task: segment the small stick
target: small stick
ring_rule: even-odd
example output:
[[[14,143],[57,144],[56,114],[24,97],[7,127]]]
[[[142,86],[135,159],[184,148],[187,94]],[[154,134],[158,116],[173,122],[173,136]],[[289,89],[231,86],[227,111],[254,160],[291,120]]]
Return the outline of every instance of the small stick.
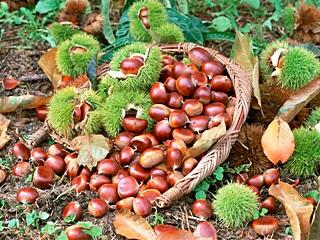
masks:
[[[47,75],[45,74],[38,74],[36,75],[29,75],[20,77],[19,80],[23,82],[28,81],[33,81],[44,80],[48,79]]]

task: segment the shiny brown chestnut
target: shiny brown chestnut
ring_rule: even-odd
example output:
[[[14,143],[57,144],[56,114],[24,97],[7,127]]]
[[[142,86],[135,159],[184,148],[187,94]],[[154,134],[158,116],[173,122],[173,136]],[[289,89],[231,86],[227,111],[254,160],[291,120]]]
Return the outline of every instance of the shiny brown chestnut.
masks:
[[[112,183],[111,179],[108,177],[104,175],[95,173],[90,177],[89,186],[90,190],[95,191],[96,191],[103,185],[108,183]]]
[[[44,121],[46,119],[48,112],[48,111],[47,107],[43,106],[36,108],[35,111],[37,116],[40,121]]]
[[[167,106],[171,108],[177,109],[182,107],[183,101],[183,96],[177,92],[172,92],[168,94],[168,99]]]
[[[202,104],[209,104],[211,101],[211,91],[209,87],[207,86],[201,86],[197,88],[194,93],[193,96],[194,99],[198,99]]]
[[[110,183],[106,183],[101,186],[98,191],[99,197],[100,198],[107,202],[112,204],[116,203],[119,199],[118,193],[117,190],[117,186],[114,184]]]
[[[191,117],[190,120],[190,125],[189,123],[188,128],[192,130],[193,132],[198,133],[203,131],[207,129],[208,128],[209,118],[207,115],[198,115],[200,116]]]
[[[130,175],[134,177],[137,181],[145,181],[149,179],[150,175],[150,171],[147,169],[146,169],[139,164],[139,162],[134,162],[136,163],[131,164],[129,170]]]
[[[64,147],[60,144],[56,143],[57,144],[53,144],[49,147],[48,152],[48,154],[52,156],[58,155],[63,158],[68,154],[68,153]]]
[[[176,61],[173,66],[172,72],[173,74],[173,76],[176,80],[179,76],[184,75],[190,75],[190,72],[188,68],[184,63],[177,61]]]
[[[247,183],[250,187],[250,185],[253,186],[258,187],[256,188],[261,189],[263,187],[264,183],[263,175],[255,175],[248,179]]]
[[[272,168],[271,169],[267,169],[264,173],[263,175],[264,183],[267,187],[269,187],[273,184],[277,184],[279,181],[280,177],[280,173],[278,169]]]
[[[88,178],[86,179],[90,179],[90,178],[92,174],[92,171],[86,166],[84,167],[82,167],[80,171],[79,175],[84,175],[84,176]]]
[[[208,200],[203,199],[199,199],[195,201],[192,206],[192,213],[196,216],[203,219],[207,219],[212,217],[212,210],[211,205]]]
[[[215,227],[210,223],[206,221],[204,221],[199,223],[194,231],[194,236],[199,240],[203,239],[204,240],[217,240],[217,235]]]
[[[79,221],[81,217],[82,213],[82,208],[78,201],[77,203],[76,201],[74,202],[69,202],[64,208],[62,214],[62,218],[64,219],[73,215],[75,216],[75,221]]]
[[[70,240],[92,240],[92,237],[84,231],[86,229],[83,226],[79,225],[71,225],[73,226],[69,226],[66,230],[67,239]]]
[[[174,110],[170,113],[169,118],[169,125],[173,128],[180,128],[184,126],[188,121],[188,117],[186,113],[184,111],[180,110]]]
[[[66,165],[66,173],[68,177],[73,178],[79,175],[79,169],[80,169],[76,159],[72,160],[70,160]]]
[[[181,152],[183,156],[185,156],[187,151],[187,147],[184,141],[177,139],[172,139],[174,140],[167,141],[165,144],[167,148],[172,148],[179,149]]]
[[[154,125],[153,130],[156,137],[161,141],[163,141],[171,138],[172,136],[173,129],[170,127],[169,122],[169,121],[165,119],[158,122]]]
[[[153,104],[155,105],[151,106],[148,112],[150,117],[156,121],[158,121],[157,122],[169,117],[171,110],[166,105],[160,104]]]
[[[164,81],[169,77],[174,77],[173,71],[174,65],[167,65],[163,67],[160,74],[160,78],[163,82]]]
[[[164,85],[165,87],[168,92],[172,92],[176,91],[176,79],[172,78],[173,77],[169,77],[165,80]]]
[[[169,186],[174,186],[178,181],[184,177],[184,176],[181,172],[177,171],[171,171],[173,172],[169,172],[167,176],[167,180],[166,178],[167,182],[171,185]]]
[[[21,203],[28,203],[30,204],[35,202],[39,196],[39,194],[37,190],[35,188],[31,187],[21,187],[17,192],[16,196],[16,200]]]
[[[144,119],[140,119],[135,117],[129,116],[131,117],[125,117],[122,122],[122,125],[125,130],[131,133],[136,134],[142,133],[147,127],[148,122]]]
[[[229,128],[231,124],[231,120],[229,116],[226,112],[221,112],[223,113],[219,113],[215,116],[209,118],[208,129],[210,129],[214,127],[216,127],[221,124],[222,121],[224,121],[226,125],[227,128]]]
[[[222,92],[212,91],[211,94],[211,101],[214,102],[220,102],[224,104],[226,104],[226,101],[227,103],[229,97],[226,93]]]
[[[175,58],[169,55],[166,55],[162,57],[162,63],[164,66],[167,65],[172,65],[177,61],[174,59]]]
[[[55,178],[55,174],[52,168],[48,166],[38,166],[35,170],[33,177],[33,184],[38,188],[43,189],[47,189],[51,187],[51,186],[54,182]]]
[[[156,198],[160,197],[161,194],[159,190],[155,189],[146,189],[142,191],[137,194],[142,197],[143,197],[148,200],[152,203],[156,200]]]
[[[136,198],[132,197],[128,197],[123,199],[122,199],[117,202],[116,204],[116,208],[117,210],[126,209],[130,211],[132,210],[133,206],[133,200]]]
[[[150,94],[150,97],[153,103],[166,104],[168,100],[168,94],[167,92],[164,84],[160,82],[155,82],[151,87],[149,94]]]
[[[176,128],[178,129],[174,129],[172,133],[173,139],[177,139],[181,140],[185,142],[185,144],[189,144],[193,143],[195,139],[195,135],[193,131],[187,128]]]
[[[116,185],[117,186],[121,178],[122,179],[123,177],[130,176],[129,169],[127,168],[123,169],[125,168],[121,169],[120,169],[116,175],[112,177],[112,183]]]
[[[80,175],[78,176],[73,179],[72,178],[71,185],[74,187],[77,194],[85,190],[88,190],[89,188],[88,182],[88,178],[87,177],[83,175]]]
[[[139,185],[137,181],[134,177],[130,176],[120,179],[118,185],[118,189],[117,187],[118,194],[120,197],[121,198],[131,197],[136,196],[139,190]]]
[[[49,156],[43,165],[51,167],[55,173],[56,174],[60,176],[66,171],[66,165],[64,159],[58,155],[54,156]]]
[[[133,209],[136,214],[140,216],[145,217],[151,214],[152,210],[152,206],[149,200],[145,199],[144,197],[138,196],[133,200]]]
[[[144,168],[152,168],[152,167],[157,165],[163,161],[164,159],[164,155],[162,151],[162,150],[153,147],[145,150],[141,155],[139,159],[139,164]]]
[[[120,67],[120,71],[124,74],[126,75],[129,74],[137,75],[138,74],[140,69],[144,64],[144,62],[137,58],[130,57],[130,58],[125,59],[121,62]]]
[[[210,84],[213,91],[223,92],[227,93],[231,91],[233,87],[233,85],[231,79],[226,76],[222,75],[218,75],[213,77]]]
[[[127,146],[123,148],[122,148],[119,153],[119,160],[121,165],[126,165],[130,164],[134,157],[135,153],[133,149],[131,147]]]
[[[182,164],[183,156],[182,152],[179,149],[175,148],[168,148],[166,152],[166,164],[168,168],[173,170],[174,171],[180,168]]]
[[[176,88],[179,93],[184,96],[189,96],[193,95],[196,89],[196,83],[192,80],[191,75],[186,75],[180,75],[177,79],[176,84]]]
[[[197,71],[193,71],[191,75],[192,80],[196,85],[196,87],[198,87],[202,86],[207,85],[208,81],[208,79],[205,73],[201,72],[196,70]]]
[[[1,169],[0,170],[0,185],[2,185],[5,181],[7,177],[7,175],[5,171]]]
[[[152,177],[147,183],[148,188],[151,189],[156,189],[160,191],[162,193],[168,190],[170,187],[169,183],[167,182],[165,178],[157,176],[156,177]]]
[[[31,152],[31,159],[34,161],[39,165],[43,165],[44,161],[48,158],[48,154],[47,153],[44,149],[40,147],[38,147],[34,148]]]
[[[167,176],[167,172],[165,170],[161,169],[156,166],[150,169],[150,175],[151,177],[155,177],[157,176],[166,178]]]
[[[188,57],[192,63],[193,63],[198,67],[202,66],[204,63],[212,59],[212,58],[208,51],[201,47],[196,47],[192,49],[191,49],[189,53],[188,52]]]
[[[13,155],[17,158],[21,160],[27,161],[30,157],[30,150],[23,144],[24,143],[18,142],[14,144],[12,151]]]
[[[151,147],[152,147],[152,143],[150,139],[150,138],[145,135],[138,135],[140,136],[136,136],[131,140],[130,145],[132,148],[140,153],[144,152],[147,149]]]
[[[276,232],[279,226],[279,222],[277,218],[272,216],[265,216],[257,219],[252,222],[252,227],[257,234],[260,235],[265,236],[270,235]]]
[[[209,117],[213,117],[219,114],[220,113],[224,113],[226,110],[225,105],[219,102],[214,102],[216,103],[211,103],[207,105],[204,106],[203,114],[209,116]]]
[[[260,207],[261,209],[263,208],[268,209],[268,213],[274,213],[276,209],[276,201],[274,197],[270,196],[260,203]]]
[[[103,200],[99,198],[95,198],[95,199],[90,200],[88,204],[88,212],[93,216],[99,218],[105,215],[109,209],[109,205]]]
[[[111,158],[107,158],[100,161],[97,166],[97,172],[98,174],[102,174],[108,176],[112,176],[116,175],[119,170],[119,168],[118,164],[115,160]]]
[[[201,114],[203,110],[203,104],[197,99],[188,99],[183,103],[182,110],[190,117],[197,116]]]
[[[151,140],[152,146],[156,146],[159,145],[159,141],[153,133],[149,132],[146,132],[142,135],[146,136]]]
[[[74,122],[80,122],[82,118],[81,107],[82,106],[78,105],[74,107],[73,112],[73,118]]]
[[[186,175],[192,171],[197,165],[198,163],[197,159],[193,158],[188,158],[184,160],[182,164],[182,172],[185,176]]]
[[[114,142],[116,146],[120,149],[125,148],[123,147],[128,146],[131,140],[134,136],[132,133],[126,132],[122,132],[118,134],[115,138]]]
[[[201,71],[205,73],[209,78],[210,79],[212,79],[214,76],[223,74],[224,70],[224,66],[219,62],[215,60],[211,59],[213,60],[206,61],[206,62],[202,64],[201,69]]]
[[[17,163],[13,166],[12,173],[13,175],[19,177],[25,177],[32,172],[32,167],[30,163],[29,162],[21,161]],[[1,169],[0,170],[0,184],[2,183],[1,181],[3,174],[1,174],[1,172],[5,172]]]

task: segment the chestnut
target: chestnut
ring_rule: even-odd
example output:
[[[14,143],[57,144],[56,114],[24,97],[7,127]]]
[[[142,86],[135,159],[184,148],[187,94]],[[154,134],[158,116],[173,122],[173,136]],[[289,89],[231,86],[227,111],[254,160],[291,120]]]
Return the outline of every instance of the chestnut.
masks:
[[[265,216],[257,219],[252,222],[252,227],[257,234],[260,235],[265,236],[270,235],[277,231],[277,230],[279,226],[279,222],[277,218],[272,216]]]
[[[196,89],[193,95],[194,100],[195,99],[197,99],[203,104],[208,104],[210,103],[212,98],[211,93],[211,92],[210,88],[204,85],[205,86],[201,86]]]
[[[224,70],[224,66],[219,62],[215,60],[212,59],[212,60],[207,61],[201,65],[201,71],[205,73],[209,78],[210,79],[212,79],[214,76],[223,74]]]
[[[153,133],[149,132],[147,132],[142,135],[146,136],[151,140],[152,146],[156,146],[159,145],[159,141],[158,140]]]
[[[55,173],[56,174],[62,176],[66,169],[66,165],[64,159],[58,155],[54,156],[49,156],[47,160],[45,161],[44,165],[52,168]]]
[[[181,152],[183,156],[185,156],[187,151],[187,147],[184,141],[177,139],[172,140],[168,141],[164,144],[166,144],[167,148],[172,148],[179,149]]]
[[[35,170],[33,177],[33,184],[38,188],[43,189],[47,189],[51,187],[51,186],[54,182],[55,178],[55,174],[52,168],[48,166],[38,166]]]
[[[262,188],[264,184],[264,180],[263,175],[260,174],[258,175],[253,176],[248,179],[247,184],[250,185],[257,187],[259,189],[261,189]]]
[[[62,218],[64,219],[71,216],[71,215],[75,215],[75,221],[79,221],[81,217],[82,213],[82,209],[81,205],[77,202],[69,202],[64,208],[62,214]]]
[[[117,191],[117,186],[114,184],[110,183],[106,183],[101,186],[98,191],[99,197],[100,198],[107,202],[112,204],[116,203],[119,199],[119,197]]]
[[[229,97],[225,92],[221,92],[213,91],[211,93],[211,101],[214,102],[219,102],[225,104],[227,103]]]
[[[197,159],[193,158],[188,158],[184,160],[182,164],[182,173],[185,175],[189,174],[197,165],[198,163]]]
[[[151,87],[149,94],[152,101],[154,103],[166,104],[168,100],[168,95],[164,84],[160,82],[155,82]]]
[[[173,71],[174,65],[170,65],[172,64],[168,65],[167,65],[162,68],[160,75],[160,79],[164,81],[169,77],[174,77]]]
[[[7,175],[5,171],[1,169],[0,170],[0,185],[4,183],[7,177]]]
[[[86,229],[80,225],[71,225],[73,226],[69,226],[66,230],[67,239],[70,240],[90,240],[93,238],[83,230],[87,230]]]
[[[206,74],[197,70],[195,71],[193,71],[191,75],[192,80],[196,85],[198,87],[205,85],[207,85],[208,81]]]
[[[82,118],[81,107],[82,106],[78,105],[74,107],[73,112],[73,118],[74,122],[80,122]]]
[[[176,61],[173,66],[172,72],[173,74],[173,76],[176,80],[179,76],[184,75],[190,75],[190,72],[188,68],[184,63],[177,61]]]
[[[190,124],[188,126],[193,132],[198,133],[203,131],[207,129],[208,128],[209,118],[207,115],[198,115],[200,116],[191,117],[190,120]]]
[[[145,135],[138,135],[140,136],[136,136],[131,140],[130,145],[133,149],[137,150],[139,153],[143,152],[147,149],[151,147],[152,147],[152,143],[149,137]]]
[[[195,99],[188,99],[183,103],[182,110],[190,117],[197,116],[201,114],[203,110],[203,105],[199,100]]]
[[[183,96],[177,92],[172,92],[168,94],[168,99],[167,106],[169,106],[171,108],[177,109],[182,107],[183,101]]]
[[[78,154],[75,152],[71,153],[70,153],[65,156],[64,160],[67,165],[70,161],[76,161],[77,160]]]
[[[37,190],[35,188],[31,187],[22,187],[17,191],[16,198],[18,202],[23,203],[28,203],[30,204],[35,202],[39,196],[39,194]]]
[[[48,151],[49,155],[53,156],[57,155],[63,158],[69,153],[65,150],[65,149],[61,144],[55,143],[57,144],[53,144],[49,147]]]
[[[90,178],[92,174],[91,170],[86,166],[84,168],[83,166],[79,174],[80,175],[84,175],[87,179],[91,179]]]
[[[166,179],[168,183],[172,186],[174,186],[178,181],[184,177],[184,176],[181,172],[177,171],[172,171],[174,172],[169,172],[167,176],[167,179]]]
[[[156,166],[150,169],[150,175],[151,177],[155,177],[157,176],[166,178],[167,176],[167,172],[165,170],[161,169]]]
[[[133,159],[135,154],[134,150],[131,147],[127,146],[123,148],[122,148],[119,153],[119,160],[121,165],[126,165],[130,164],[130,163]]]
[[[253,185],[249,185],[248,187],[259,197],[260,193],[259,187],[258,189],[257,187]]]
[[[160,197],[161,194],[159,190],[155,189],[146,189],[142,191],[141,191],[138,195],[142,197],[143,197],[148,200],[152,203],[156,200],[156,198]]]
[[[162,57],[162,61],[161,61],[163,65],[172,65],[177,61],[174,59],[175,58],[169,55],[166,55]]]
[[[166,163],[167,167],[173,170],[174,171],[180,168],[182,164],[183,156],[182,152],[179,149],[175,148],[168,148],[166,152]]]
[[[305,197],[306,201],[307,201],[313,205],[315,208],[317,205],[317,203],[314,198],[310,196],[311,197]]]
[[[100,161],[97,166],[97,172],[98,174],[102,174],[108,176],[112,176],[116,175],[119,170],[119,168],[118,164],[115,160],[111,158],[107,158]]]
[[[70,160],[66,165],[66,172],[67,176],[73,178],[79,175],[79,167],[77,163],[77,161],[75,158],[74,160]]]
[[[123,147],[128,146],[131,140],[134,136],[132,133],[126,132],[122,132],[118,134],[115,138],[114,142],[116,146],[120,149],[125,148]]]
[[[116,185],[117,186],[121,178],[128,176],[130,176],[129,169],[125,168],[127,169],[120,169],[116,175],[112,177],[112,183]]]
[[[125,117],[122,122],[122,125],[125,130],[131,133],[136,134],[142,133],[147,127],[148,122],[146,120],[137,118],[132,116],[130,117]]]
[[[199,223],[194,231],[194,235],[197,239],[201,240],[199,239],[213,240],[217,240],[217,235],[215,227],[210,223],[206,221],[204,221]]]
[[[38,147],[34,148],[31,152],[31,159],[37,163],[39,165],[43,165],[44,161],[48,158],[47,152],[42,148],[41,147]]]
[[[174,110],[170,113],[169,118],[169,125],[173,128],[180,128],[184,126],[188,121],[188,117],[186,113],[184,111],[180,110]]]
[[[276,209],[276,201],[274,197],[270,196],[260,203],[260,207],[261,209],[264,208],[268,209],[268,213],[274,213]]]
[[[148,112],[150,117],[156,121],[158,121],[157,122],[169,117],[170,113],[170,109],[166,106],[162,104],[154,104],[154,105],[150,107],[149,112]]]
[[[235,176],[234,177],[234,181],[241,184],[246,184],[249,178],[249,175],[246,173],[241,173]]]
[[[195,135],[192,130],[191,130],[187,128],[177,128],[179,129],[174,129],[172,133],[173,139],[177,139],[181,140],[185,142],[185,144],[189,144],[193,143],[195,139]]]
[[[264,173],[263,176],[264,182],[267,187],[269,187],[273,184],[277,184],[279,181],[280,177],[280,173],[278,169],[272,168],[271,169],[267,169]]]
[[[172,133],[173,129],[170,127],[169,122],[169,121],[165,119],[158,122],[154,125],[153,130],[156,137],[161,141],[163,141],[171,138],[172,137]]]
[[[214,127],[216,127],[221,124],[222,121],[224,121],[226,125],[227,128],[230,127],[231,123],[231,120],[229,116],[226,112],[221,112],[223,113],[218,113],[218,114],[214,116],[209,118],[208,129],[210,129]]]
[[[99,174],[95,173],[90,177],[89,186],[90,190],[95,191],[97,191],[102,185],[107,184],[112,182],[110,178],[104,175]]]
[[[133,207],[133,200],[136,198],[132,197],[129,197],[122,199],[117,202],[116,204],[116,208],[117,210],[124,209],[129,209],[127,210],[131,211]]]
[[[80,175],[78,176],[73,179],[72,178],[71,185],[74,187],[77,194],[85,190],[88,190],[89,186],[88,185],[88,179],[87,177],[83,175]]]
[[[14,144],[12,151],[13,155],[17,158],[21,160],[27,161],[30,157],[30,150],[23,144],[24,143],[18,142]]]
[[[189,53],[188,52],[188,57],[192,63],[193,63],[198,67],[202,66],[204,63],[212,59],[212,58],[208,51],[201,47],[196,47],[192,49],[191,49]]]
[[[138,196],[133,200],[133,209],[136,214],[140,216],[145,217],[151,214],[152,210],[152,206],[149,200],[146,199],[142,197]]]
[[[47,107],[43,106],[35,108],[36,115],[40,121],[44,121],[46,119],[48,112],[48,111]]]
[[[144,168],[150,168],[157,165],[163,161],[164,160],[164,156],[162,150],[153,147],[145,150],[141,155],[139,159],[139,164]]]
[[[13,175],[19,177],[26,177],[30,172],[31,174],[32,169],[31,164],[29,162],[21,161],[17,163],[13,166],[12,173]],[[0,169],[0,184],[3,182],[1,181],[3,177],[1,177],[1,176],[5,176],[2,174],[1,174],[2,172],[6,173],[1,169]]]
[[[131,163],[129,171],[130,175],[134,177],[137,181],[144,181],[148,180],[150,176],[150,172],[149,170],[142,167],[139,163],[140,162],[136,162],[132,164]]]
[[[227,93],[231,91],[233,87],[231,79],[226,76],[222,75],[217,75],[212,78],[210,85],[211,85],[211,89],[214,91],[222,92]]]
[[[120,70],[123,74],[127,75],[128,74],[136,75],[138,74],[140,69],[144,64],[145,63],[137,58],[130,57],[130,58],[125,59],[121,62],[120,66]]]
[[[168,92],[172,92],[176,91],[176,79],[173,78],[169,76],[165,81],[164,84],[165,87]]]
[[[131,197],[136,196],[139,190],[139,185],[137,181],[134,177],[130,176],[128,176],[123,178],[119,180],[117,191],[118,189],[118,194],[120,197],[121,198]]]
[[[214,102],[216,103],[211,103],[207,105],[204,106],[204,112],[203,110],[204,115],[206,115],[210,117],[213,117],[219,114],[220,113],[225,113],[226,110],[225,105],[219,102]]]
[[[207,219],[212,217],[212,210],[211,205],[207,200],[203,199],[199,199],[195,201],[192,206],[192,213],[196,216],[203,219]]]
[[[105,215],[109,209],[109,206],[104,200],[97,198],[90,200],[88,204],[88,210],[91,215],[95,217],[99,218]]]
[[[165,178],[157,176],[156,177],[152,177],[147,183],[148,188],[152,189],[156,189],[160,191],[162,193],[168,190],[170,187],[169,183],[167,182]]]
[[[192,79],[190,75],[188,75],[184,74],[177,78],[176,84],[176,88],[179,93],[184,96],[189,96],[193,95],[196,89],[196,84]]]

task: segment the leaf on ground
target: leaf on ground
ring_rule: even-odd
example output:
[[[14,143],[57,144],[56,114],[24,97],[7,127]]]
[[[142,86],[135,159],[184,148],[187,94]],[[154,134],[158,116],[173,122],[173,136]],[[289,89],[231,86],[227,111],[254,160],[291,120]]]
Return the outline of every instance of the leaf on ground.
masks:
[[[50,98],[49,96],[43,96],[27,95],[23,95],[21,96],[12,96],[1,98],[0,99],[0,113],[6,113],[13,112],[17,110],[32,109],[45,105],[49,102]]]
[[[253,50],[253,45],[251,37],[247,34],[241,34],[243,33],[237,31],[234,43],[232,47],[232,59],[237,63],[245,70],[252,81],[253,90],[253,94],[257,100],[260,110],[262,106],[261,103],[261,95],[259,83],[259,61],[258,57],[254,55]]]
[[[208,238],[196,238],[193,233],[189,232],[189,231],[177,229],[178,230],[173,230],[165,232],[162,233],[157,236],[156,240],[191,240],[202,239],[204,240]],[[211,237],[210,239],[212,239]]]
[[[102,135],[85,135],[83,136],[79,136],[73,139],[71,143],[72,147],[77,151],[78,151],[78,165],[87,166],[90,170],[94,167],[97,166],[98,162],[105,158],[111,150],[112,146],[112,141]]]
[[[282,203],[285,208],[286,213],[288,217],[292,228],[293,234],[295,240],[307,240],[310,230],[310,220],[313,210],[313,205],[310,203],[303,197],[289,184],[280,181],[280,183],[276,185],[272,185],[269,189],[269,194],[273,196]]]
[[[320,209],[319,207],[320,201],[319,201],[314,212],[313,216],[311,229],[309,239],[317,239],[320,234]],[[320,193],[320,177],[318,177],[318,190]]]
[[[47,75],[52,84],[54,88],[54,89],[58,88],[61,83],[62,79],[62,75],[58,70],[55,59],[56,57],[57,48],[50,48],[46,53],[42,55],[38,62],[38,64],[46,75]]]
[[[8,78],[4,78],[2,81],[2,85],[5,90],[11,90],[16,88],[20,83],[18,80],[10,77],[6,77]]]
[[[9,121],[4,115],[0,114],[0,149],[1,149],[9,142],[10,138],[7,134],[6,132],[8,127],[10,123],[10,119]]]
[[[147,240],[154,240],[156,239],[156,235],[154,231],[146,219],[135,214],[129,211],[129,210],[124,209],[117,212],[113,223],[114,226],[117,234],[123,236],[128,239]]]
[[[293,153],[295,148],[294,136],[287,122],[286,122],[280,118],[275,118],[269,125],[262,137],[261,142],[263,149],[264,153],[271,162],[275,165],[280,161],[283,163],[285,163]]]
[[[101,1],[101,6],[103,18],[103,32],[105,39],[110,43],[108,44],[113,44],[116,40],[115,36],[114,35],[110,20],[110,15],[109,17],[110,11],[110,7],[111,1],[109,0],[103,0],[105,1]]]
[[[309,83],[298,90],[282,105],[278,112],[277,116],[280,117],[288,123],[292,121],[297,114],[298,113],[314,98],[318,95],[320,94],[320,78],[316,78]]]
[[[223,120],[219,126],[218,126],[205,131],[202,133],[200,138],[196,141],[192,147],[188,149],[186,154],[185,159],[190,158],[194,158],[200,155],[205,152],[213,146],[213,144],[217,142],[226,132],[226,126],[224,121]]]

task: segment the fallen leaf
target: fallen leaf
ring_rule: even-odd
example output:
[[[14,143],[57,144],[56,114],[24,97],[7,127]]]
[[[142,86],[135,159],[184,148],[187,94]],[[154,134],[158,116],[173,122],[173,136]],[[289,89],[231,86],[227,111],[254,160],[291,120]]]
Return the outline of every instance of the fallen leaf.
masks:
[[[251,36],[250,38],[248,34],[241,34],[243,33],[237,31],[236,34],[235,40],[232,47],[232,59],[237,63],[246,71],[248,75],[251,79],[252,80],[253,92],[254,95],[257,100],[260,109],[262,108],[261,99],[261,93],[259,83],[259,61],[258,57],[254,55],[253,50],[253,46]]]
[[[154,240],[156,239],[156,235],[154,231],[146,219],[135,214],[126,209],[124,209],[117,212],[113,223],[114,226],[117,234],[121,235],[128,239],[147,240]]]
[[[1,98],[0,99],[0,113],[6,113],[13,112],[17,110],[29,109],[33,109],[47,104],[49,102],[50,98],[49,96],[43,96],[27,95],[24,95],[20,96],[12,96]]]
[[[2,81],[2,85],[5,90],[11,90],[16,88],[20,83],[18,80],[10,77],[6,78],[5,77]]]
[[[188,148],[185,158],[185,159],[190,158],[194,158],[200,155],[210,149],[213,144],[223,136],[226,132],[226,126],[224,121],[223,120],[219,126],[218,126],[205,131],[201,134],[201,136],[194,144],[191,148]]]
[[[309,238],[310,240],[317,239],[320,234],[320,212],[319,208],[320,200],[317,204],[316,208],[313,215],[312,224]],[[318,177],[318,191],[320,191],[320,177]]]
[[[280,181],[278,185],[272,185],[269,189],[269,194],[273,196],[282,203],[285,208],[286,213],[288,217],[292,228],[293,234],[295,240],[307,240],[310,230],[310,220],[313,210],[313,205],[310,203],[303,197],[289,184]]]
[[[56,57],[57,48],[50,48],[46,53],[42,55],[38,62],[38,64],[46,75],[47,75],[52,84],[54,88],[55,89],[59,87],[61,83],[62,79],[62,75],[58,70],[55,59]]]
[[[286,122],[280,118],[276,118],[271,122],[266,130],[263,135],[261,141],[264,153],[271,162],[275,165],[280,161],[283,163],[285,163],[293,153],[295,148],[294,136],[287,122]]]
[[[10,120],[6,119],[4,115],[0,114],[0,149],[1,149],[9,142],[10,138],[7,134],[6,132],[8,127],[10,123]]]
[[[97,165],[99,161],[100,161],[106,157],[110,151],[112,147],[112,141],[102,135],[82,135],[84,136],[79,136],[73,139],[71,143],[71,144],[73,148],[74,149],[79,152],[78,155],[78,165],[81,166],[87,166],[90,170]]]
[[[298,90],[282,105],[278,112],[277,116],[282,118],[284,121],[288,122],[288,123],[292,121],[297,114],[298,113],[315,97],[320,94],[320,78],[316,78],[309,83]]]
[[[162,233],[161,234],[157,236],[156,240],[196,240],[197,238],[191,232],[184,230],[176,229],[178,230],[174,230]]]

